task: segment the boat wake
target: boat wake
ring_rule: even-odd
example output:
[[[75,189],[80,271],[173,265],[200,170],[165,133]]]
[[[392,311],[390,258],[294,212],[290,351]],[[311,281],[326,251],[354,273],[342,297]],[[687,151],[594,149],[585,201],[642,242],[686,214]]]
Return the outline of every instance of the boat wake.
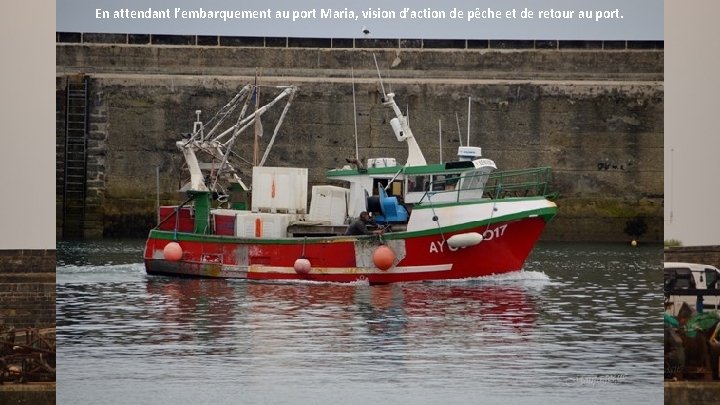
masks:
[[[61,265],[57,266],[57,272],[65,274],[80,273],[116,273],[120,272],[133,273],[145,273],[144,263],[132,263],[118,264],[106,263],[108,264],[96,265]]]
[[[482,277],[476,278],[476,280],[491,281],[520,280],[548,281],[551,281],[550,277],[543,272],[539,271],[520,271],[518,272],[513,272],[501,274]]]
[[[548,286],[555,284],[550,277],[543,272],[537,271],[520,271],[509,273],[479,277],[458,279],[436,280],[431,280],[403,282],[397,284],[419,285],[423,284],[440,285],[518,285],[540,287]],[[291,280],[236,280],[240,282],[246,282],[262,284],[289,285],[315,285],[338,286],[370,286],[369,280],[359,280],[351,282],[334,282],[310,280]]]
[[[109,278],[114,279],[134,279],[138,277],[163,278],[168,276],[146,276],[143,263],[113,264],[109,263],[102,265],[58,265],[57,270],[57,282],[60,283],[90,279],[98,281],[105,281]],[[406,282],[401,284],[463,285],[520,285],[528,287],[543,287],[557,284],[548,275],[540,271],[517,271],[508,273],[471,278]],[[368,280],[362,279],[351,282],[336,282],[309,280],[264,280],[226,279],[230,282],[287,285],[343,286],[352,287],[371,285]]]
[[[144,263],[128,263],[124,264],[107,264],[99,265],[95,264],[89,265],[59,265],[56,269],[56,284],[61,285],[65,284],[122,283],[137,282],[146,277]]]
[[[444,280],[430,281],[428,282],[437,285],[515,285],[519,284],[524,286],[543,287],[555,284],[550,277],[543,272],[539,271],[518,271],[508,273],[471,278]]]

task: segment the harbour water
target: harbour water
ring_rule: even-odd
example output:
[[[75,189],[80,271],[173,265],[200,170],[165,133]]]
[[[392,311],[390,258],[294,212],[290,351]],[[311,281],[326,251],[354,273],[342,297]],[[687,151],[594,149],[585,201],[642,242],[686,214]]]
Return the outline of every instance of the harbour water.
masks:
[[[595,244],[539,244],[521,273],[450,282],[412,283],[381,286],[302,283],[261,283],[238,280],[204,280],[146,276],[141,259],[143,240],[90,242],[61,242],[58,246],[57,290],[58,404],[480,404],[505,403],[540,404],[579,403],[585,404],[656,403],[662,402],[662,247]]]

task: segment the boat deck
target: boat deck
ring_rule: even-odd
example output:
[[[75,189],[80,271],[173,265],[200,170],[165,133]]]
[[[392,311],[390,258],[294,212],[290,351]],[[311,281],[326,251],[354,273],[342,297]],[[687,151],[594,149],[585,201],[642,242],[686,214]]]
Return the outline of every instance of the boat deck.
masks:
[[[347,229],[347,225],[331,225],[307,223],[296,223],[298,222],[288,225],[287,232],[288,237],[304,237],[341,236],[344,234]],[[408,225],[404,224],[393,224],[390,229],[396,232],[405,231]]]

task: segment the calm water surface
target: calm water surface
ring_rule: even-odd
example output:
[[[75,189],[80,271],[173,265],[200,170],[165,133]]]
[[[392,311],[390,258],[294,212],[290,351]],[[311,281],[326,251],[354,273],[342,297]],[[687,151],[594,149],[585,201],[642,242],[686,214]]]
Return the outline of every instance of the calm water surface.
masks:
[[[146,275],[141,260],[143,240],[58,244],[57,294],[58,404],[462,404],[511,403],[534,404],[581,403],[586,404],[662,403],[661,270],[662,251],[660,246],[632,248],[618,245],[540,244],[530,258],[523,273],[452,282],[412,283],[383,286],[300,283],[271,284],[233,280],[193,280]]]

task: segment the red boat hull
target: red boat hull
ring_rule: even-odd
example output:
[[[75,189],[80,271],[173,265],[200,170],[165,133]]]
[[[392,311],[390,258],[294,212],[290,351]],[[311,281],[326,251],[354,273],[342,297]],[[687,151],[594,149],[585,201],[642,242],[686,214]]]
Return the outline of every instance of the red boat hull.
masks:
[[[526,259],[544,229],[546,221],[543,217],[531,217],[505,222],[501,222],[444,234],[438,233],[404,237],[403,232],[386,234],[382,239],[377,237],[336,237],[268,240],[246,239],[214,235],[200,235],[157,230],[152,231],[146,245],[144,256],[147,274],[200,277],[241,278],[260,280],[307,280],[327,282],[347,282],[366,281],[370,283],[384,283],[431,280],[472,278],[521,270]],[[477,232],[485,238],[475,246],[456,248],[448,247],[447,240],[454,234]],[[373,252],[382,244],[386,244],[393,251],[395,260],[389,269],[381,270],[373,263]],[[175,239],[182,249],[182,259],[175,261],[165,260],[163,253],[164,247]],[[296,260],[303,257],[309,260],[312,269],[307,274],[297,273],[294,268]]]

